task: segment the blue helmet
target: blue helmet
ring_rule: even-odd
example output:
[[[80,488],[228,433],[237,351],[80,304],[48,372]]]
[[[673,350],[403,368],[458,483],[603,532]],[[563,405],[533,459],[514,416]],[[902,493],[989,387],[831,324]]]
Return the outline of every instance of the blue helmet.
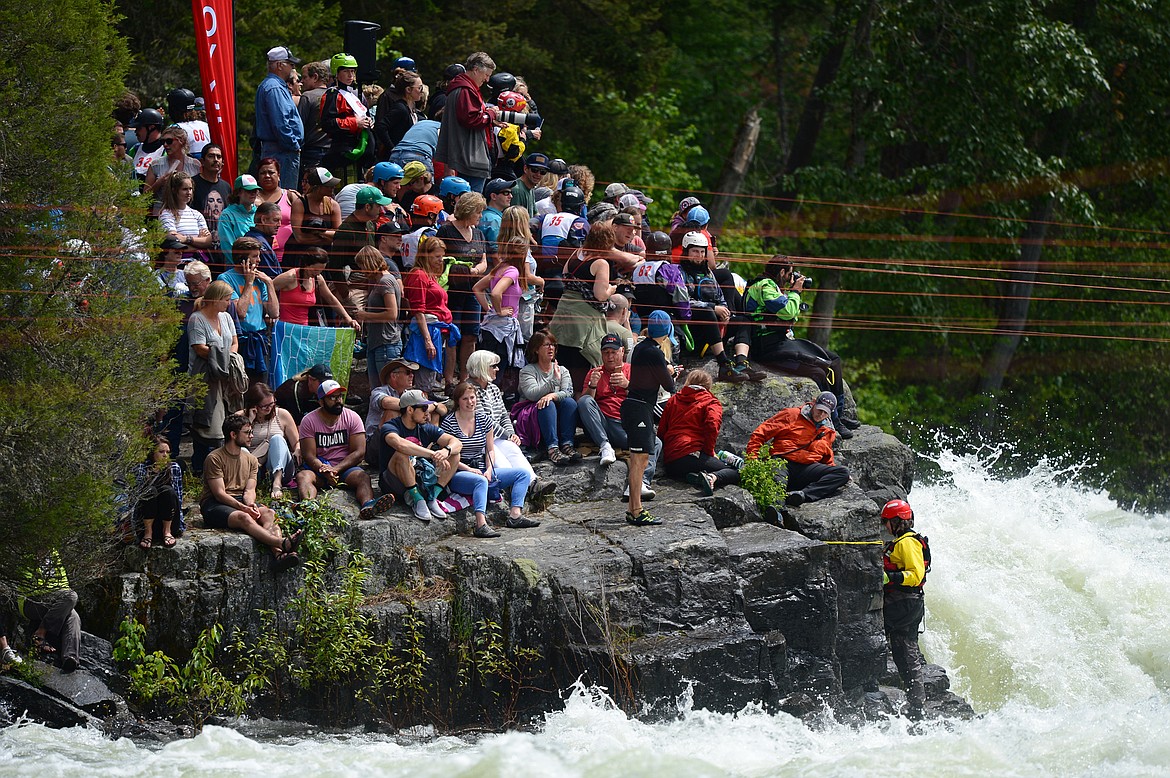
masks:
[[[710,215],[706,208],[700,205],[696,205],[688,211],[686,217],[688,225],[695,224],[701,227],[706,225],[710,220]]]
[[[393,63],[392,68],[401,68],[408,71],[416,72],[416,64],[413,58],[406,56],[402,56]]]
[[[449,195],[460,195],[471,190],[470,184],[463,178],[456,176],[449,176],[442,179],[439,193],[441,197],[445,197]]]
[[[404,169],[396,163],[385,161],[376,164],[373,169],[372,182],[378,183],[396,179],[402,179],[404,176]]]

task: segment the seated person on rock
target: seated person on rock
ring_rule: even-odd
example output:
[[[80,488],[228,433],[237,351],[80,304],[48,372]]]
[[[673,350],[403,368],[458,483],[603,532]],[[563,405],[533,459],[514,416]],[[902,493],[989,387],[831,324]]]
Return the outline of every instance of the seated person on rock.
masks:
[[[275,389],[274,394],[278,406],[288,411],[298,426],[306,415],[318,407],[316,392],[322,381],[330,380],[334,378],[327,364],[317,364],[288,379]]]
[[[769,260],[762,275],[752,280],[744,294],[744,306],[747,317],[752,320],[751,331],[752,353],[758,362],[787,374],[812,378],[821,390],[831,392],[837,399],[838,411],[833,414],[834,425],[843,439],[852,438],[852,431],[860,426],[854,413],[842,418],[840,412],[844,411],[843,366],[839,356],[810,341],[793,337],[792,329],[798,321],[802,309],[807,309],[801,296],[811,281],[796,271],[790,258],[783,255],[776,255]]]
[[[699,488],[708,497],[719,487],[739,484],[739,470],[716,456],[714,447],[721,427],[723,407],[713,393],[711,376],[705,370],[693,369],[683,379],[683,387],[667,401],[658,428],[658,437],[662,443],[662,454],[667,474],[678,479],[683,479]]]
[[[326,380],[317,389],[319,408],[307,414],[299,426],[302,468],[297,474],[298,489],[301,499],[314,499],[320,489],[329,489],[344,483],[353,488],[361,509],[360,518],[368,520],[392,506],[395,498],[389,494],[374,500],[370,477],[360,465],[365,456],[366,441],[362,422],[358,414],[344,405],[346,389],[335,381]]]
[[[386,452],[390,453],[387,465],[381,474],[381,488],[383,493],[401,497],[410,506],[415,517],[425,522],[433,518],[445,518],[448,512],[438,503],[439,492],[448,486],[456,472],[462,445],[457,438],[428,422],[435,405],[422,391],[412,389],[403,393],[399,399],[401,410],[399,417],[383,424],[380,430]],[[420,469],[426,478],[420,483]]]
[[[234,529],[244,532],[272,550],[277,570],[283,570],[296,565],[300,561],[296,551],[302,536],[300,530],[286,538],[277,524],[275,514],[271,509],[255,502],[260,461],[246,449],[253,439],[253,423],[241,415],[230,415],[223,422],[224,445],[211,453],[206,460],[204,474],[205,494],[200,506],[205,527],[215,529]]]
[[[81,640],[81,621],[75,609],[78,601],[77,593],[72,589],[59,555],[55,551],[45,553],[38,565],[24,571],[17,585],[17,606],[21,615],[28,620],[32,633],[32,644],[42,660],[49,661],[59,657],[62,673],[72,673],[78,668]]]
[[[833,444],[837,434],[830,417],[836,406],[836,398],[830,392],[822,392],[815,400],[798,407],[784,409],[759,425],[750,437],[745,453],[746,458],[754,458],[765,443],[771,443],[770,456],[787,460],[788,479],[786,504],[793,506],[822,499],[836,493],[848,483],[850,476],[848,469],[834,464]]]
[[[600,464],[606,466],[616,461],[615,448],[626,449],[630,446],[621,419],[621,410],[630,383],[631,365],[625,362],[625,350],[618,335],[606,334],[601,342],[602,365],[591,369],[586,375],[581,395],[578,400],[578,413],[581,425],[589,436],[600,448]],[[652,492],[651,483],[663,445],[659,437],[653,437],[653,446],[642,479],[644,497]]]

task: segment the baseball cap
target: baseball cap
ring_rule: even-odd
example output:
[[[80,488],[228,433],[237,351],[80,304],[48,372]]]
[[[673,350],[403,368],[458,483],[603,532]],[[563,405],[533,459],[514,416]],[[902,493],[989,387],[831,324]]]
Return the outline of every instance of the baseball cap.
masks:
[[[617,213],[616,206],[606,201],[600,201],[589,208],[587,215],[587,219],[591,224],[603,221],[608,218],[612,219]]]
[[[837,399],[832,393],[827,391],[819,394],[814,402],[814,409],[823,410],[831,414],[836,410],[837,404]]]
[[[539,152],[534,152],[525,157],[524,164],[535,169],[546,171],[550,169],[549,165],[550,159],[546,154]]]
[[[412,57],[405,56],[400,57],[393,63],[392,68],[401,68],[408,71],[415,72],[417,71],[416,62]]]
[[[384,196],[376,187],[370,186],[363,186],[357,193],[355,202],[357,206],[362,206],[374,203],[384,206],[394,203],[390,198]]]
[[[256,178],[249,174],[242,174],[235,179],[234,188],[237,189],[242,189],[251,191],[255,191],[260,189]]]
[[[647,196],[644,192],[635,189],[631,189],[628,194],[634,195],[642,205],[648,205],[654,202],[654,199]]]
[[[625,195],[631,190],[624,183],[616,182],[608,185],[605,190],[605,197],[608,199],[617,198]]]
[[[331,174],[326,168],[320,167],[314,167],[309,169],[306,176],[310,184],[315,186],[320,185],[336,186],[340,185],[341,180]]]
[[[636,226],[636,222],[633,215],[628,213],[622,212],[615,215],[612,223],[616,226]]]
[[[500,178],[493,178],[485,184],[483,192],[485,197],[505,191],[510,190],[513,186],[516,180],[507,180]]]
[[[700,200],[696,197],[692,196],[688,196],[679,201],[678,212],[684,215],[688,213],[690,209],[700,204]]]
[[[388,221],[380,225],[376,230],[376,236],[393,235],[403,235],[411,231],[409,226],[401,223],[396,218],[390,218]]]
[[[318,364],[313,366],[306,371],[306,375],[314,378],[320,381],[332,380],[334,377],[329,368],[324,364]]]
[[[623,347],[622,341],[617,335],[611,334],[607,334],[602,338],[600,348],[601,350],[612,349],[619,349]]]
[[[404,169],[395,163],[384,161],[376,164],[373,169],[372,179],[375,183],[404,178]]]
[[[267,55],[267,62],[273,62],[288,61],[295,65],[302,65],[302,60],[293,56],[287,47],[283,46],[278,46],[268,50]]]
[[[186,251],[189,247],[178,239],[168,235],[161,243],[161,250],[175,250]]]
[[[540,186],[533,189],[533,199],[537,202],[551,197],[552,189],[548,187]]]
[[[428,174],[426,166],[420,161],[415,160],[407,163],[403,170],[402,183],[405,185],[409,184],[421,177]]]
[[[646,210],[646,205],[639,200],[637,196],[632,193],[628,193],[621,196],[618,203],[619,208],[635,207],[644,213]]]
[[[568,165],[563,159],[555,158],[549,161],[549,171],[558,175],[564,175],[568,173]]]
[[[401,408],[408,408],[431,405],[432,403],[421,390],[412,389],[403,392],[399,399]]]
[[[317,395],[319,400],[337,393],[343,393],[347,389],[334,380],[327,380],[322,382],[318,388]]]

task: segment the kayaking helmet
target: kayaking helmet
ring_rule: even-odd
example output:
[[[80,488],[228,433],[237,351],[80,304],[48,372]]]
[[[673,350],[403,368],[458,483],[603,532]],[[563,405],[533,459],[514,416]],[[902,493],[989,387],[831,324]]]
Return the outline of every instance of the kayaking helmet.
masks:
[[[154,109],[145,109],[140,111],[135,119],[132,123],[132,126],[138,128],[152,126],[162,127],[165,123],[163,116],[160,112]]]
[[[670,238],[668,234],[662,231],[654,231],[649,236],[646,242],[647,255],[669,255],[672,247]]]
[[[496,95],[506,91],[514,90],[517,82],[515,76],[506,72],[499,72],[492,75],[488,80],[486,84],[488,90],[491,94]]]
[[[335,77],[342,68],[358,68],[358,63],[356,57],[351,54],[342,52],[334,55],[330,60],[330,65],[331,71]]]
[[[884,521],[888,520],[912,522],[914,517],[912,509],[907,501],[898,499],[888,501],[881,511],[881,516]]]
[[[700,231],[691,231],[684,235],[681,242],[681,247],[684,253],[691,247],[699,247],[705,249],[710,248],[710,243],[706,235]]]
[[[413,200],[411,207],[411,211],[414,215],[422,217],[428,217],[433,215],[437,215],[442,211],[443,203],[439,198],[432,195],[420,195]]]
[[[517,92],[508,90],[501,93],[497,100],[499,107],[505,110],[524,113],[527,109],[527,99],[521,94]]]
[[[465,179],[457,176],[447,176],[441,180],[439,193],[441,197],[445,197],[449,195],[459,195],[471,191],[470,183]]]
[[[167,102],[167,111],[169,116],[175,121],[179,121],[183,119],[183,115],[188,111],[196,109],[196,99],[195,95],[191,90],[184,88],[177,88],[170,91],[166,96]]]
[[[561,193],[561,208],[563,212],[580,215],[585,203],[585,196],[583,190],[574,185],[564,187]]]

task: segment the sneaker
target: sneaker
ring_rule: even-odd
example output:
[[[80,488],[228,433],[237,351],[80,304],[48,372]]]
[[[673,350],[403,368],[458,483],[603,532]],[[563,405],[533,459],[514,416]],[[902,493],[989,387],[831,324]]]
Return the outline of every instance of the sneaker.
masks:
[[[862,424],[858,419],[841,417],[840,420],[842,426],[850,430],[858,430]]]
[[[600,464],[603,466],[607,466],[616,462],[616,454],[611,444],[607,442],[600,446]]]
[[[785,500],[785,504],[791,506],[796,507],[804,504],[808,500],[802,491],[796,491],[788,494]]]
[[[628,511],[624,514],[626,522],[635,526],[646,526],[661,525],[662,521],[651,514],[644,508],[636,515]]]
[[[495,538],[500,536],[500,534],[494,530],[490,524],[486,523],[474,529],[473,535],[477,538]]]
[[[388,510],[394,505],[395,499],[394,494],[384,494],[363,508],[359,513],[359,518],[366,520],[374,519],[379,514]]]
[[[552,494],[557,489],[557,483],[549,479],[540,478],[533,482],[529,487],[528,495],[532,497],[541,497]]]
[[[413,504],[412,509],[414,517],[424,522],[429,522],[432,517],[425,500],[419,499]]]
[[[572,462],[578,462],[582,460],[582,456],[571,443],[565,443],[560,448],[561,453],[565,456]]]
[[[564,454],[561,448],[552,447],[547,450],[548,459],[556,466],[565,466],[571,463],[571,459]]]
[[[844,440],[848,440],[854,438],[854,432],[840,423],[836,427],[838,437]]]
[[[650,485],[643,483],[641,489],[641,498],[644,500],[653,500],[657,494]],[[623,500],[628,501],[629,499],[629,488],[628,483],[623,492]]]
[[[722,382],[737,384],[741,384],[749,381],[748,376],[739,371],[731,362],[720,362],[716,380]]]
[[[513,517],[509,516],[505,522],[505,527],[512,529],[517,529],[534,528],[540,526],[540,522],[528,519],[522,516],[518,517]]]
[[[21,664],[23,659],[11,646],[7,646],[0,654],[0,664],[7,665]]]
[[[74,655],[68,655],[62,661],[61,668],[62,674],[70,674],[76,671],[79,665],[78,657]]]
[[[426,501],[426,507],[433,518],[444,519],[448,514],[444,507],[435,499]]]
[[[761,381],[767,378],[767,373],[753,368],[750,363],[746,358],[740,359],[737,358],[735,362],[736,369],[741,373],[747,376],[750,381],[756,382]]]

